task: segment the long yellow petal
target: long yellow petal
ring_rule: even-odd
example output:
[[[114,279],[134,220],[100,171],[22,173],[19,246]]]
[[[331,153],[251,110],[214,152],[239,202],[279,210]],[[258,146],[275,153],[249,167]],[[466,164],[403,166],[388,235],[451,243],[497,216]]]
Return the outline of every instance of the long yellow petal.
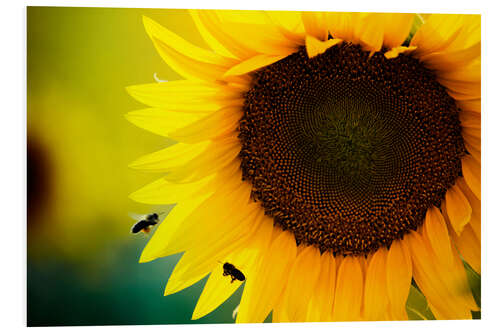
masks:
[[[125,115],[125,118],[132,123],[137,126],[152,132],[156,134],[168,137],[170,133],[180,128],[185,127],[199,119],[204,115],[188,113],[179,113],[169,112],[161,109],[153,108],[149,108],[147,109],[143,109],[130,112]]]
[[[417,46],[419,54],[423,55],[446,50],[459,36],[463,30],[463,15],[445,14],[433,14],[428,16],[423,25],[416,32],[411,41],[411,46]]]
[[[241,249],[259,226],[262,219],[256,219],[256,213],[242,221],[241,225],[237,225],[240,219],[231,222],[234,230],[233,234],[225,233],[219,230],[214,226],[199,226],[205,231],[205,235],[210,235],[203,239],[200,237],[193,237],[191,246],[198,242],[198,247],[190,246],[188,251],[183,255],[182,260],[175,268],[171,278],[175,282],[169,282],[167,286],[168,293],[177,292],[179,287],[185,287],[184,281],[190,281],[195,277],[204,276],[209,272],[213,270],[216,264],[222,261],[234,251]],[[212,245],[208,247],[199,245],[204,239]],[[243,270],[243,265],[239,267]],[[243,234],[245,237],[239,237]]]
[[[449,90],[456,92],[461,94],[468,95],[472,98],[481,98],[481,82],[479,81],[476,82],[472,81],[463,81],[449,80],[438,78],[437,80],[445,87]]]
[[[193,250],[205,244],[208,238],[214,243],[210,250],[211,251],[218,247],[223,247],[224,243],[227,239],[234,240],[236,236],[242,238],[238,232],[247,231],[251,228],[249,217],[260,207],[255,203],[249,203],[250,189],[250,184],[242,183],[233,188],[234,180],[228,178],[226,184],[220,188],[209,197],[192,212],[175,231],[175,235],[172,236],[169,243],[165,245],[159,256],[166,256],[189,249]],[[232,197],[232,205],[227,206],[227,197]]]
[[[358,21],[359,13],[340,13],[330,12],[325,14],[329,32],[333,37],[338,38],[355,43],[358,41],[353,38],[355,34],[354,30],[357,25]]]
[[[190,198],[208,185],[211,179],[209,177],[193,183],[179,184],[172,183],[167,181],[163,178],[157,180],[149,184],[129,195],[132,200],[143,203],[157,205],[164,205],[177,203],[184,199]]]
[[[384,56],[388,59],[392,59],[397,57],[401,54],[406,54],[414,51],[417,48],[414,46],[407,47],[405,46],[397,46],[384,53]]]
[[[221,19],[221,23],[225,32],[234,38],[237,38],[240,45],[246,49],[254,52],[254,54],[243,59],[247,59],[258,54],[279,55],[286,56],[296,51],[298,47],[292,43],[279,31],[275,25],[269,24],[262,24],[239,22],[230,19],[225,11],[218,11],[217,14]]]
[[[231,163],[239,164],[236,158],[241,149],[241,145],[236,135],[212,141],[210,143],[204,151],[186,163],[170,169],[165,177],[166,180],[173,182],[179,182],[181,183],[197,181],[214,173],[220,170]]]
[[[256,54],[255,50],[250,50],[245,47],[239,42],[239,38],[231,35],[227,32],[225,27],[222,23],[215,10],[190,10],[191,14],[198,28],[202,33],[202,35],[207,43],[216,51],[221,51],[221,54],[227,54],[227,52],[239,59],[246,59]]]
[[[385,13],[381,14],[376,14],[383,25],[384,36],[383,37],[384,41],[383,43],[385,47],[392,48],[402,45],[408,36],[410,32],[414,20],[415,14],[399,13]]]
[[[308,304],[314,291],[314,288],[320,273],[320,254],[318,249],[312,246],[307,246],[299,253],[294,262],[290,272],[288,281],[286,283],[286,288],[283,297],[284,304],[288,319],[292,322],[304,322],[307,317]]]
[[[320,263],[321,271],[313,294],[309,304],[306,321],[311,322],[325,322],[332,321],[332,313],[335,294],[336,276],[336,261],[334,256],[329,252],[324,252],[321,256]]]
[[[472,99],[468,100],[465,100],[457,101],[458,106],[463,110],[466,111],[468,111],[480,113],[481,111],[481,99]]]
[[[195,23],[197,29],[200,33],[203,39],[212,50],[221,55],[226,57],[233,58],[237,58],[234,54],[229,51],[222,43],[220,43],[218,39],[214,37],[201,18],[200,18],[198,10],[188,9],[189,12],[192,18]]]
[[[435,254],[437,254],[440,260],[439,263],[447,267],[451,267],[453,264],[453,256],[452,247],[445,221],[441,213],[438,208],[432,206],[427,210],[422,232]]]
[[[363,300],[363,295],[364,291],[363,286],[363,273],[358,258],[356,257],[346,256],[348,257],[343,258],[338,269],[333,310],[333,321],[350,321],[359,320],[361,315],[361,308]]]
[[[183,127],[180,127],[168,133],[170,137],[180,142],[189,143],[198,143],[198,142],[228,135],[235,132],[239,121],[243,115],[242,107],[229,107],[223,108],[208,115]]]
[[[476,236],[470,225],[467,225],[463,231],[460,235],[453,234],[453,238],[456,245],[460,253],[468,264],[479,274],[481,274],[481,247],[480,240]]]
[[[405,240],[397,240],[392,243],[387,256],[387,270],[386,274],[387,282],[387,290],[389,298],[389,306],[392,317],[397,320],[407,320],[406,307],[406,303],[410,289],[412,277],[412,266],[411,255],[407,246]]]
[[[263,322],[272,309],[277,303],[284,288],[283,281],[286,281],[297,251],[296,241],[293,235],[287,231],[282,231],[272,243],[261,263],[254,276],[248,278],[242,297],[236,321],[238,323],[248,323]]]
[[[286,54],[277,56],[275,55],[260,54],[252,57],[230,68],[224,75],[224,77],[233,76],[243,75],[274,63],[286,57]]]
[[[204,195],[188,200],[183,200],[172,209],[164,221],[166,223],[160,223],[153,235],[148,242],[141,255],[139,262],[142,263],[150,261],[163,256],[163,254],[175,235],[175,232],[186,218],[205,200],[206,200],[208,195]]]
[[[186,80],[175,81],[129,86],[126,91],[138,101],[151,107],[163,109],[167,112],[195,112],[208,113],[218,110],[222,107],[236,104],[243,105],[242,94],[238,89],[232,89],[227,85],[222,85]]]
[[[467,199],[463,193],[458,185],[454,185],[446,191],[445,202],[447,214],[454,229],[459,236],[465,226],[470,221],[472,213],[472,209]]]
[[[136,169],[168,172],[187,163],[201,154],[209,147],[210,143],[209,141],[193,144],[178,143],[161,150],[141,157],[130,164],[129,167]]]
[[[367,320],[383,320],[384,314],[389,303],[387,295],[387,282],[386,278],[387,266],[387,250],[384,248],[380,248],[374,253],[369,262],[367,270],[364,288],[364,295],[363,299],[364,303],[364,310],[363,317]]]
[[[217,54],[194,46],[147,17],[144,17],[143,20],[146,30],[157,50],[167,64],[178,73],[185,78],[212,81],[219,79],[229,66],[234,65],[235,61],[218,55]]]
[[[204,316],[216,309],[218,307],[237,290],[242,283],[236,280],[231,284],[229,276],[223,276],[222,264],[215,266],[199,298],[193,313],[192,319],[195,320]],[[272,223],[260,223],[258,229],[253,236],[244,243],[239,250],[237,249],[227,256],[222,262],[229,262],[243,272],[246,278],[251,275],[252,269],[255,266],[259,252],[256,250],[267,247],[271,237],[272,227]]]
[[[324,41],[322,41],[314,37],[307,35],[305,40],[306,50],[309,58],[315,57],[315,56],[323,53],[329,48],[333,46],[342,42],[342,40],[340,39],[331,39]]]
[[[432,310],[437,319],[470,319],[471,315],[470,310],[478,309],[473,300],[468,283],[464,267],[455,249],[452,246],[453,258],[452,266],[442,264],[442,263],[451,261],[443,257],[445,253],[436,254],[432,248],[426,234],[422,236],[415,232],[411,232],[407,237],[411,249],[413,261],[413,276],[419,287],[425,295]]]
[[[312,36],[321,41],[325,41],[328,37],[328,27],[326,23],[326,17],[325,13],[319,12],[302,12],[301,15],[302,21],[307,35]]]
[[[480,200],[481,198],[481,167],[480,163],[475,160],[472,156],[468,155],[462,158],[462,170],[465,181],[469,187],[476,197]]]
[[[190,244],[184,248],[190,249],[184,254],[189,262],[178,274],[188,277],[197,274],[209,266],[212,261],[221,261],[232,252],[242,248],[246,244],[248,239],[253,236],[260,224],[261,218],[258,218],[258,210],[253,210],[241,215],[247,215],[236,217],[234,221],[224,220],[225,223],[219,223],[219,225],[200,225],[199,228],[204,232],[198,232],[194,235],[190,237]],[[204,240],[211,246],[202,245]],[[202,234],[208,235],[203,239]]]
[[[463,177],[457,178],[457,184],[460,188],[466,197],[470,204],[472,209],[471,219],[469,224],[473,230],[476,236],[479,241],[481,240],[481,202],[472,192],[466,183]]]
[[[461,122],[461,126],[466,127],[478,129],[482,128],[481,127],[481,114],[476,112],[465,111],[461,111],[459,114],[460,122]]]
[[[470,65],[476,61],[481,55],[481,43],[479,42],[465,49],[451,52],[444,52],[434,53],[419,57],[421,61],[425,62],[426,67],[437,70],[439,72],[443,72],[452,71],[458,68],[463,67]],[[419,50],[417,47],[417,51]]]

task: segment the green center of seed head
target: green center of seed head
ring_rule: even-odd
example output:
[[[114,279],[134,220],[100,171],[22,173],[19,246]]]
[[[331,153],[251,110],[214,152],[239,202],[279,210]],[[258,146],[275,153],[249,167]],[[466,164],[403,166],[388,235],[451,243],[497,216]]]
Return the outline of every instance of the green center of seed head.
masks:
[[[384,147],[383,139],[387,134],[387,128],[375,117],[368,104],[349,99],[330,103],[325,103],[318,108],[315,121],[311,121],[312,127],[308,129],[317,158],[315,162],[326,164],[344,177],[354,181],[371,176],[376,171],[376,163],[384,159],[383,153]]]

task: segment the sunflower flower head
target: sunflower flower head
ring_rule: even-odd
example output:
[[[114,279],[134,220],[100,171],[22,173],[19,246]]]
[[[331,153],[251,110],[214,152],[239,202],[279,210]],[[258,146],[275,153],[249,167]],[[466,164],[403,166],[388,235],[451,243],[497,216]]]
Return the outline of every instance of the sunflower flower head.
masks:
[[[210,49],[199,48],[145,17],[144,25],[161,57],[185,79],[128,87],[129,94],[151,108],[131,112],[126,117],[137,126],[178,141],[174,145],[136,160],[131,167],[164,173],[163,177],[132,194],[132,199],[149,204],[176,204],[143,250],[141,263],[184,251],[168,282],[165,295],[182,290],[210,274],[193,314],[193,320],[212,312],[245,283],[236,322],[261,322],[272,312],[273,322],[371,320],[408,320],[406,305],[413,279],[436,319],[467,319],[477,308],[469,287],[463,259],[480,274],[480,126],[480,17],[476,15],[419,15],[415,14],[221,11],[192,10],[192,19]],[[245,277],[237,280],[227,268],[234,268]]]

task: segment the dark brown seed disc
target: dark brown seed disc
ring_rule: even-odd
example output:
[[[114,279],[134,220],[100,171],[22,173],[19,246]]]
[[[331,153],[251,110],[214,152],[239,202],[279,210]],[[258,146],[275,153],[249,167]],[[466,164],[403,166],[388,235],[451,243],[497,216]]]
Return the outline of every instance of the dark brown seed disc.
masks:
[[[358,46],[345,43],[331,48],[321,55],[309,59],[304,49],[254,73],[252,85],[245,97],[244,115],[240,122],[239,135],[242,146],[240,154],[243,178],[253,184],[252,198],[260,202],[266,213],[274,218],[275,224],[294,233],[297,243],[315,245],[322,251],[330,250],[335,254],[366,254],[391,243],[422,224],[427,210],[432,205],[439,206],[447,189],[454,183],[461,171],[461,158],[465,152],[456,104],[434,77],[418,60],[404,55],[388,60],[379,51],[371,57]]]

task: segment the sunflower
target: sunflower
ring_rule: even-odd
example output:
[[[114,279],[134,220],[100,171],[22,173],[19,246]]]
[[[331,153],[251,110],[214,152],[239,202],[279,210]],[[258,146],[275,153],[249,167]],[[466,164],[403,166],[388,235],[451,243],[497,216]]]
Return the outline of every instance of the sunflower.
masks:
[[[379,320],[407,320],[406,303],[412,283],[423,293],[436,319],[468,319],[478,308],[469,289],[464,261],[480,274],[480,126],[480,15],[429,15],[373,13],[273,12],[192,10],[192,18],[209,49],[197,47],[148,18],[144,18],[145,27],[161,57],[186,80],[132,86],[127,89],[132,96],[151,108],[131,112],[126,116],[135,125],[178,142],[130,164],[134,168],[165,173],[163,177],[130,195],[133,200],[148,204],[176,204],[144,248],[140,263],[184,251],[169,280],[164,295],[175,293],[210,275],[194,310],[193,320],[206,315],[223,303],[244,282],[225,277],[222,263],[231,263],[247,277],[235,322],[263,322],[272,311],[272,322]]]

